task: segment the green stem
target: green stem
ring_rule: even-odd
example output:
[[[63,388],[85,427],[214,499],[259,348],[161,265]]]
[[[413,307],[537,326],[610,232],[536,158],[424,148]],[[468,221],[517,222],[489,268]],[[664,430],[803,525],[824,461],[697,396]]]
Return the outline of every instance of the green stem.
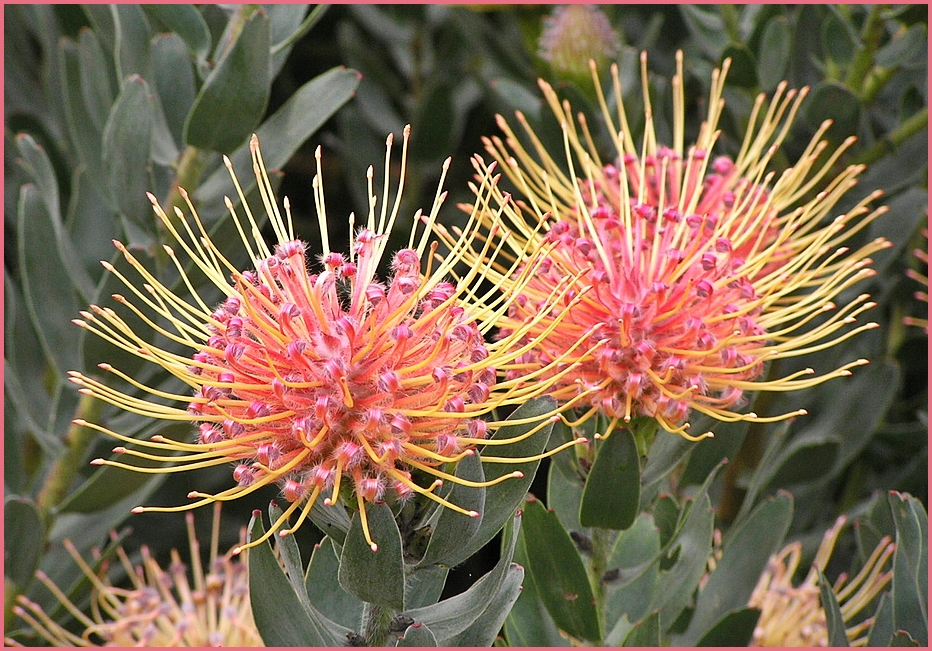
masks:
[[[612,535],[611,530],[596,527],[592,528],[592,549],[589,564],[589,575],[597,612],[603,614],[605,603],[605,585],[603,581],[603,577],[608,568],[608,557]]]
[[[65,436],[66,449],[63,455],[56,460],[43,485],[39,492],[36,502],[41,514],[46,521],[56,506],[62,501],[84,462],[85,455],[96,435],[96,431],[88,427],[72,424]],[[77,418],[92,421],[99,417],[103,403],[95,398],[85,395],[80,399],[76,415]]]
[[[900,124],[900,126],[891,133],[860,154],[855,162],[859,164],[871,164],[885,155],[894,151],[904,142],[928,126],[928,108],[926,107]]]
[[[362,634],[367,646],[385,646],[388,639],[389,631],[389,627],[393,614],[391,610],[379,605],[366,602],[363,615],[363,625]]]
[[[883,5],[874,5],[866,21],[861,35],[865,46],[857,54],[846,79],[846,86],[860,94],[866,77],[871,69],[876,51],[883,33],[883,22],[881,16]]]

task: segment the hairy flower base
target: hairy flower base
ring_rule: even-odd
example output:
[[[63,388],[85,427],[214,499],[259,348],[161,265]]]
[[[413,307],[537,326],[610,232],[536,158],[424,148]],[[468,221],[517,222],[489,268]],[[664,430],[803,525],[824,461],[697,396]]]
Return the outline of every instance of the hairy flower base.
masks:
[[[214,518],[209,564],[205,570],[200,561],[200,546],[195,534],[193,516],[187,513],[191,576],[176,550],[172,550],[170,568],[164,570],[152,557],[147,547],[142,548],[142,563],[134,566],[122,548],[117,548],[116,553],[131,583],[129,588],[116,587],[109,582],[106,564],[97,572],[81,557],[70,541],[65,541],[66,548],[92,585],[91,617],[84,613],[42,572],[37,577],[84,629],[80,636],[70,632],[46,614],[38,604],[21,595],[13,611],[46,642],[55,646],[102,646],[205,647],[209,646],[252,647],[264,646],[253,621],[248,592],[248,574],[246,566],[233,557],[232,550],[222,556],[218,556],[219,512],[217,508]],[[15,640],[7,639],[6,644],[20,646]]]
[[[749,602],[749,606],[762,611],[752,639],[752,646],[828,646],[828,631],[825,612],[821,605],[817,569],[824,572],[831,556],[839,534],[847,520],[843,515],[824,536],[811,569],[803,581],[794,587],[792,580],[801,561],[802,547],[799,542],[792,543],[771,558]],[[857,575],[849,581],[846,574],[840,575],[832,587],[846,625],[846,634],[851,646],[864,646],[868,640],[864,635],[873,623],[872,617],[854,624],[856,616],[866,608],[892,580],[892,569],[882,570],[896,550],[889,536],[880,541]]]
[[[600,412],[610,419],[609,430],[640,415],[656,419],[665,429],[695,440],[687,431],[691,412],[699,412],[723,421],[783,419],[805,413],[802,409],[770,418],[740,412],[747,391],[791,391],[850,374],[849,368],[868,362],[859,359],[818,376],[811,368],[777,379],[761,380],[766,363],[830,347],[877,323],[848,328],[859,314],[875,305],[863,294],[838,310],[833,301],[850,286],[872,275],[869,255],[890,245],[882,237],[852,252],[842,244],[886,209],[869,210],[870,195],[847,213],[830,219],[835,205],[856,183],[862,167],[853,165],[828,181],[831,169],[853,139],[825,158],[827,122],[819,129],[798,161],[779,175],[768,168],[806,94],[779,87],[769,105],[759,96],[741,149],[735,160],[712,154],[723,104],[724,71],[714,73],[708,115],[695,144],[684,150],[685,105],[681,55],[674,85],[673,147],[657,146],[647,89],[646,58],[642,58],[646,127],[642,146],[634,145],[624,110],[617,67],[612,68],[618,112],[617,125],[610,113],[593,63],[591,71],[609,133],[613,134],[617,157],[611,164],[601,161],[583,115],[575,123],[570,109],[543,80],[540,84],[549,105],[564,128],[564,164],[546,150],[519,112],[529,150],[501,117],[498,122],[506,137],[487,139],[486,147],[522,194],[521,210],[506,210],[514,233],[506,242],[486,224],[488,241],[504,247],[511,254],[503,259],[520,261],[528,250],[545,249],[547,255],[498,324],[507,337],[531,315],[545,315],[518,341],[538,343],[519,358],[522,370],[551,367],[548,379],[563,369],[556,359],[579,366],[554,382],[554,396],[566,400],[584,394],[589,407],[583,419]],[[562,305],[546,309],[547,299],[570,278],[573,286]],[[492,281],[505,285],[513,272],[503,266],[493,270]],[[492,170],[477,156],[473,163],[481,178]],[[562,352],[580,341],[586,342],[573,357]],[[437,225],[441,237],[452,242],[453,236]]]
[[[532,344],[531,330],[542,336],[558,324],[551,319],[540,328],[540,317],[531,316],[508,337],[487,345],[483,336],[507,308],[507,301],[529,281],[537,264],[513,265],[512,291],[476,297],[474,288],[488,265],[476,264],[461,278],[452,273],[463,251],[471,249],[477,233],[464,233],[445,259],[427,244],[430,227],[445,196],[439,189],[429,217],[416,216],[408,247],[393,255],[388,282],[380,282],[375,275],[398,212],[402,187],[390,205],[387,178],[380,217],[369,171],[370,210],[366,224],[355,235],[348,256],[330,250],[318,153],[318,176],[313,181],[323,248],[319,271],[311,273],[305,245],[293,237],[288,199],[281,217],[254,137],[252,144],[254,168],[264,206],[279,242],[270,250],[259,234],[258,224],[247,207],[244,221],[226,200],[255,269],[239,272],[210,241],[186,193],[182,193],[195,220],[191,224],[178,209],[173,220],[150,194],[155,213],[202,274],[227,296],[214,310],[197,294],[171,248],[164,247],[194,299],[186,301],[153,277],[122,243],[115,244],[143,280],[142,289],[108,263],[104,263],[141,302],[141,308],[119,295],[113,297],[159,333],[191,353],[160,348],[136,334],[114,310],[93,306],[74,322],[124,349],[162,367],[191,388],[194,397],[170,393],[145,385],[106,363],[99,367],[151,396],[186,405],[177,407],[139,398],[76,371],[69,375],[83,392],[144,417],[199,422],[198,439],[190,443],[155,436],[150,442],[131,439],[97,424],[75,421],[132,445],[114,448],[116,454],[169,463],[168,467],[147,468],[100,458],[91,462],[144,472],[172,472],[232,463],[235,486],[213,495],[194,491],[188,496],[197,501],[181,507],[137,507],[133,512],[178,510],[242,497],[265,485],[277,484],[290,505],[268,531],[285,535],[301,525],[322,493],[324,506],[337,505],[344,484],[350,488],[371,548],[364,503],[408,499],[417,493],[459,512],[478,517],[435,493],[445,480],[481,487],[523,475],[519,469],[490,482],[476,483],[457,478],[443,467],[475,453],[476,446],[507,445],[528,436],[559,416],[550,413],[521,437],[508,440],[486,440],[501,422],[484,418],[500,406],[517,405],[543,393],[573,367],[565,362],[579,344],[545,367],[525,372],[514,363]],[[495,184],[485,179],[486,197],[476,209],[501,211],[487,203]],[[555,304],[567,297],[569,281],[555,288],[550,300]],[[485,462],[521,463],[539,458],[509,459],[483,455]],[[243,206],[247,205],[229,161],[225,159]],[[418,484],[413,471],[434,477],[429,485]],[[414,239],[421,220],[427,223],[417,246]],[[387,143],[386,170],[390,162],[392,138]],[[409,136],[406,128],[402,156],[404,162]],[[286,528],[287,520],[297,512],[297,522]],[[421,259],[427,255],[427,269],[422,274]],[[483,251],[494,262],[497,251]]]

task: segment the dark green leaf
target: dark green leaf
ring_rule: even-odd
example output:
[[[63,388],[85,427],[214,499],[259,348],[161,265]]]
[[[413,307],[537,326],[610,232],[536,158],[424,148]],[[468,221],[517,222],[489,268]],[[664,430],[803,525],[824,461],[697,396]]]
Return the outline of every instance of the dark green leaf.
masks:
[[[334,622],[355,631],[362,620],[364,605],[362,601],[342,589],[338,581],[339,557],[332,540],[326,536],[314,549],[308,568],[305,580],[306,593],[314,607],[322,614]]]
[[[396,523],[389,507],[384,504],[365,505],[369,531],[373,541],[378,547],[377,551],[372,550],[365,538],[360,515],[356,513],[343,545],[339,573],[339,584],[348,592],[367,602],[400,610],[404,610],[405,574],[401,537]]]
[[[659,613],[654,612],[644,620],[636,624],[625,639],[623,646],[630,647],[652,647],[661,646],[661,636],[660,617]]]
[[[440,641],[442,646],[451,647],[487,647],[492,646],[506,618],[510,612],[521,591],[521,586],[525,573],[523,568],[517,565],[512,565],[503,582],[497,595],[489,601],[487,607],[474,622],[471,626],[457,635]]]
[[[688,440],[681,436],[660,431],[655,438],[648,452],[647,459],[644,465],[641,481],[643,494],[646,488],[662,480],[688,456],[698,444]],[[691,431],[700,432],[706,431],[710,425],[710,418],[703,416],[691,418]]]
[[[820,592],[820,602],[825,613],[828,631],[828,645],[834,647],[850,647],[845,628],[845,622],[831,584],[819,569],[815,568],[817,573]]]
[[[110,5],[115,31],[115,58],[117,66],[117,77],[122,82],[130,75],[137,75],[146,80],[151,80],[151,57],[149,49],[150,33],[148,22],[140,6],[131,4]]]
[[[116,96],[117,89],[114,85],[114,73],[111,63],[106,56],[95,33],[89,29],[81,32],[79,44],[80,78],[80,88],[86,110],[98,133],[102,131],[111,106]]]
[[[833,466],[838,455],[840,445],[839,441],[824,441],[795,439],[789,443],[779,459],[774,463],[772,476],[764,492],[771,492],[767,489],[785,488],[811,481],[823,477],[826,469]]]
[[[484,511],[486,489],[454,484],[453,488],[446,497],[447,500],[465,509],[479,513],[480,517],[473,517],[445,508],[439,509],[439,516],[433,524],[433,531],[424,557],[418,565],[441,564],[449,566],[445,561],[447,555],[456,551],[477,532],[481,523],[481,515]],[[485,481],[481,459],[477,455],[464,458],[458,462],[455,475],[459,478],[477,482]]]
[[[351,98],[359,82],[359,76],[355,71],[335,68],[315,78],[301,87],[270,117],[257,130],[266,165],[271,169],[281,168],[302,144],[347,101]],[[230,180],[228,171],[222,167],[208,178],[196,191],[197,198],[205,207],[216,206],[208,215],[215,218],[225,213],[222,197],[230,193]],[[235,169],[242,171],[251,170],[250,152],[247,143],[229,156]],[[255,179],[245,173],[240,181],[247,196],[256,185]]]
[[[298,598],[269,544],[263,543],[250,549],[248,561],[251,606],[256,626],[266,646],[341,646],[342,640],[319,621],[315,622],[311,614]],[[254,514],[250,527],[250,541],[259,538],[265,532],[260,515]]]
[[[194,55],[199,64],[204,62],[207,58],[211,48],[211,35],[206,22],[200,12],[193,5],[173,4],[148,4],[142,6],[146,14],[160,22],[169,30],[173,32],[184,41],[186,46]]]
[[[785,16],[780,15],[772,18],[767,24],[761,40],[757,62],[757,73],[759,84],[761,89],[768,92],[774,90],[778,84],[786,78],[791,36],[791,32],[788,20]]]
[[[873,616],[873,623],[870,628],[867,643],[867,647],[885,646],[889,646],[888,642],[894,634],[893,622],[892,601],[889,593],[883,593],[881,596],[875,612]]]
[[[686,632],[678,642],[687,645],[693,644],[710,633],[718,623],[722,613],[738,610],[747,604],[771,555],[776,552],[783,542],[792,519],[793,511],[793,502],[791,494],[781,491],[776,497],[768,499],[753,511],[746,521],[737,523],[736,527],[730,530],[722,550],[722,556],[698,597],[694,613]]]
[[[101,192],[110,192],[106,186],[102,163],[102,150],[101,139],[103,126],[94,128],[94,120],[85,104],[82,89],[82,79],[80,55],[78,48],[70,41],[63,39],[59,46],[59,61],[61,96],[71,143],[81,164],[87,168],[91,180],[97,182]]]
[[[568,646],[571,644],[561,634],[540,599],[532,580],[526,580],[521,592],[504,623],[505,636],[509,646],[529,646],[533,647],[554,646]],[[529,563],[523,537],[519,536],[514,553],[514,562],[526,568]]]
[[[183,131],[185,122],[196,95],[196,86],[194,74],[184,43],[177,34],[158,35],[152,42],[152,58],[154,85],[161,103],[167,125],[176,145],[183,143]],[[149,7],[180,7],[183,5],[145,5]]]
[[[227,49],[205,81],[188,116],[184,131],[184,141],[190,145],[220,152],[232,152],[245,141],[260,122],[268,101],[271,84],[269,19],[263,12],[256,12],[247,20],[235,42]]]
[[[149,173],[151,140],[154,118],[149,86],[141,77],[133,76],[126,79],[109,115],[103,136],[103,160],[107,170],[107,184],[115,206],[125,219],[143,232],[155,236],[155,217],[146,195],[151,186]],[[128,245],[149,243],[130,241]]]
[[[756,73],[757,61],[750,49],[743,43],[740,44],[732,43],[725,48],[722,55],[723,58],[731,58],[731,65],[728,75],[728,80],[731,84],[744,88],[752,88],[757,86],[758,82]]]
[[[588,475],[582,497],[579,516],[582,526],[621,530],[629,527],[637,515],[640,496],[640,469],[637,445],[631,431],[625,428],[616,431],[597,445],[597,455]]]
[[[755,608],[745,608],[729,612],[702,636],[702,637],[695,645],[701,647],[744,647],[749,646],[756,626],[762,612]]]
[[[824,121],[829,119],[834,122],[827,132],[827,136],[835,141],[840,141],[857,132],[861,110],[861,100],[849,89],[841,83],[829,79],[820,83],[806,101],[804,111],[805,118],[812,128],[816,128]]]
[[[719,61],[722,50],[728,45],[728,37],[724,22],[712,5],[703,6],[684,4],[678,7],[687,26],[696,43],[709,58]]]
[[[524,477],[509,479],[486,489],[485,506],[480,525],[475,535],[458,550],[446,557],[445,562],[453,566],[469,558],[495,536],[510,519],[521,504],[534,477],[540,462],[535,461],[528,463],[515,464],[509,463],[484,463],[485,480],[493,480],[517,469],[524,473]],[[521,425],[510,424],[500,427],[493,436],[492,440],[506,440],[516,438],[541,424],[539,419],[553,411],[556,404],[550,397],[532,399],[520,407],[506,420],[511,421],[529,419],[535,422]],[[488,445],[480,452],[480,456],[492,456],[509,459],[539,454],[544,450],[553,428],[551,422],[528,438],[508,445]]]
[[[921,645],[925,645],[928,638],[927,601],[928,561],[928,528],[926,512],[919,500],[907,494],[892,492],[887,497],[896,526],[896,548],[893,558],[892,600],[893,616],[893,626],[896,631],[905,631]]]
[[[6,497],[4,504],[4,543],[5,575],[22,589],[31,581],[38,564],[40,552],[43,548],[43,536],[44,528],[39,510],[34,503],[24,497]]]
[[[554,510],[564,528],[570,531],[582,532],[584,528],[579,519],[580,507],[583,494],[584,482],[578,472],[576,463],[572,461],[572,455],[568,453],[559,455],[550,463],[546,495],[548,507]],[[551,446],[557,437],[557,429],[566,427],[562,422],[554,425],[554,433],[551,439]]]
[[[424,623],[429,627],[438,640],[449,639],[461,633],[474,623],[485,611],[489,604],[499,593],[508,576],[521,571],[512,562],[516,540],[520,525],[520,516],[515,516],[513,525],[510,530],[506,528],[506,542],[500,558],[495,567],[463,593],[430,606],[409,610],[404,613],[419,623]]]
[[[529,561],[529,569],[537,591],[551,616],[559,628],[575,637],[597,642],[602,636],[601,628],[585,566],[570,536],[562,527],[554,512],[548,511],[540,501],[531,498],[524,507],[524,539]]]
[[[409,574],[406,580],[405,596],[406,600],[406,607],[410,609],[425,607],[437,603],[442,593],[449,569],[444,567],[435,566],[418,569]]]
[[[301,4],[271,4],[262,8],[269,15],[270,25],[270,49],[272,56],[272,63],[271,78],[277,76],[296,41],[309,30],[326,9],[327,5],[317,5],[312,13],[316,14],[312,20],[305,21],[305,16],[308,12],[308,6]]]
[[[714,438],[705,439],[698,445],[690,456],[679,481],[681,485],[701,484],[715,466],[725,459],[733,460],[746,437],[749,424],[746,420],[730,423],[723,423],[716,425]]]
[[[403,635],[399,638],[394,646],[401,647],[434,647],[438,646],[438,641],[430,629],[422,623],[418,623],[408,627],[405,631]]]

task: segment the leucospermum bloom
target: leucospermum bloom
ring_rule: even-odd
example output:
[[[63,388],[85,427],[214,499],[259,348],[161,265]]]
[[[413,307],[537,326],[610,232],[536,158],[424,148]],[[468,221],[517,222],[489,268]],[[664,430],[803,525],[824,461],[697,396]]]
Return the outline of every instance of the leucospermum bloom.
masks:
[[[824,349],[876,324],[847,327],[872,304],[864,294],[838,309],[833,301],[853,284],[872,275],[869,255],[889,245],[882,237],[852,251],[843,244],[885,209],[869,210],[874,193],[838,217],[831,212],[843,195],[855,185],[862,166],[850,166],[835,177],[831,171],[853,138],[830,154],[822,138],[830,123],[822,125],[798,160],[779,175],[771,162],[786,136],[805,94],[780,85],[770,101],[758,96],[737,158],[714,155],[726,67],[714,73],[706,118],[695,143],[685,148],[685,104],[681,53],[677,55],[678,71],[673,80],[673,141],[669,147],[658,144],[648,92],[646,57],[641,59],[645,110],[644,136],[640,145],[635,144],[622,100],[617,66],[612,67],[617,119],[613,119],[593,63],[591,70],[607,132],[615,145],[609,160],[602,159],[583,114],[575,121],[568,103],[562,103],[551,86],[540,80],[545,99],[563,127],[564,151],[548,152],[520,112],[516,115],[525,132],[523,141],[500,116],[504,138],[486,139],[486,147],[522,195],[523,214],[509,224],[515,235],[504,244],[517,259],[525,249],[547,248],[547,260],[516,297],[509,312],[498,322],[507,337],[530,315],[549,310],[541,303],[568,278],[575,278],[565,306],[550,310],[519,342],[539,341],[521,360],[531,368],[550,366],[559,356],[580,366],[554,383],[554,397],[567,400],[584,395],[589,407],[579,422],[601,412],[609,429],[640,417],[656,420],[664,429],[690,438],[688,417],[695,411],[725,421],[769,419],[739,411],[747,391],[790,391],[849,374],[850,368],[867,362],[861,359],[817,376],[810,368],[778,379],[760,379],[767,362]],[[491,280],[506,286],[513,271],[497,266]],[[588,342],[572,357],[562,353],[581,340]],[[489,169],[478,156],[473,161],[481,176]],[[778,419],[804,413],[799,411],[772,417]],[[559,363],[545,377],[561,372]]]
[[[163,368],[189,386],[194,396],[154,390],[107,364],[99,365],[152,397],[140,399],[76,371],[70,375],[81,391],[131,412],[158,419],[195,421],[200,429],[193,443],[156,437],[140,442],[96,424],[77,421],[131,445],[115,448],[116,453],[171,464],[152,469],[100,458],[92,462],[147,472],[172,472],[233,462],[233,486],[216,494],[189,493],[195,501],[179,507],[137,507],[134,512],[179,510],[246,496],[264,485],[277,484],[290,504],[268,531],[285,535],[301,525],[322,493],[327,507],[340,503],[341,487],[358,510],[367,540],[375,552],[366,521],[365,503],[421,495],[469,516],[478,516],[436,494],[444,480],[473,485],[446,472],[442,467],[474,453],[477,445],[504,445],[515,440],[485,440],[501,423],[488,415],[500,406],[520,404],[544,392],[561,374],[538,381],[553,365],[527,373],[513,364],[524,350],[519,342],[538,324],[534,317],[503,340],[487,345],[483,335],[507,308],[508,292],[485,301],[476,288],[487,265],[477,265],[454,283],[446,280],[462,251],[471,247],[477,233],[465,233],[446,258],[437,255],[437,242],[429,245],[430,227],[446,195],[439,188],[429,215],[416,214],[408,246],[392,256],[390,278],[381,283],[375,274],[400,209],[409,129],[404,130],[401,182],[391,202],[388,172],[393,138],[388,137],[383,198],[379,210],[369,169],[369,214],[344,255],[330,248],[318,149],[318,173],[313,184],[323,251],[318,272],[310,272],[305,244],[294,237],[288,200],[279,211],[255,138],[252,142],[253,165],[264,207],[278,242],[270,249],[263,240],[229,161],[225,160],[242,203],[245,219],[226,201],[255,268],[239,272],[211,242],[187,194],[182,192],[192,217],[166,214],[150,194],[156,213],[186,255],[226,298],[214,309],[194,291],[173,249],[165,247],[193,296],[182,299],[145,268],[122,243],[115,244],[143,280],[135,281],[104,262],[138,300],[113,297],[182,350],[163,349],[137,335],[116,311],[93,306],[74,323]],[[479,200],[476,210],[503,210],[488,203],[492,179],[485,178],[485,201]],[[517,273],[516,292],[532,275],[534,264]],[[513,377],[500,382],[496,374],[517,368]],[[561,300],[569,285],[554,290],[553,301]],[[549,421],[545,418],[520,438],[528,437]],[[488,484],[523,475],[518,469]],[[485,462],[521,463],[487,455]],[[282,528],[295,512],[298,520],[289,528]],[[413,472],[433,482],[423,486]]]
[[[771,558],[752,595],[748,606],[760,609],[761,614],[752,639],[752,646],[808,647],[828,645],[828,630],[825,612],[821,604],[817,569],[824,573],[846,519],[843,515],[824,536],[811,569],[803,580],[795,586],[793,580],[802,558],[802,545],[798,542],[791,543]],[[868,640],[866,634],[873,622],[872,618],[857,619],[859,614],[879,595],[890,582],[893,575],[892,568],[885,569],[896,547],[887,536],[882,539],[853,579],[844,574],[840,575],[832,586],[846,627],[846,635],[851,646],[864,646]]]
[[[46,614],[38,604],[20,595],[12,612],[26,623],[49,645],[65,647],[96,646],[209,647],[264,647],[253,620],[248,591],[248,574],[246,565],[230,551],[219,555],[219,508],[214,516],[209,559],[206,569],[202,564],[192,514],[186,516],[191,570],[190,575],[177,550],[171,551],[171,564],[167,569],[160,566],[146,546],[141,548],[142,562],[135,565],[121,546],[116,549],[116,555],[130,582],[128,588],[110,583],[107,561],[96,571],[79,554],[69,540],[65,542],[67,549],[92,585],[90,614],[84,613],[42,572],[36,576],[75,619],[82,630],[81,634],[73,633]],[[8,644],[20,646],[15,640],[7,639]],[[245,528],[241,537],[245,543]]]

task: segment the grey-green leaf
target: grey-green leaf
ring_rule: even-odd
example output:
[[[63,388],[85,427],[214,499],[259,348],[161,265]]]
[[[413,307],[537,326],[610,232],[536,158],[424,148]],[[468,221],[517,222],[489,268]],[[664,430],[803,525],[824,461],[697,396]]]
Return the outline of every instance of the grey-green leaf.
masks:
[[[206,60],[212,44],[211,35],[206,22],[200,12],[193,5],[175,4],[149,4],[141,6],[149,17],[153,17],[183,40],[187,48],[194,54],[196,61],[200,64]]]
[[[753,608],[744,608],[729,612],[723,617],[711,628],[702,637],[695,645],[702,647],[746,647],[750,643],[756,626],[761,614],[760,610]]]
[[[271,72],[269,18],[262,12],[255,12],[245,23],[236,41],[226,51],[204,82],[189,114],[184,131],[184,139],[187,144],[224,153],[233,151],[245,141],[260,122],[268,101],[271,85]]]
[[[704,588],[700,592],[689,627],[678,643],[690,645],[710,633],[717,624],[722,613],[738,610],[746,605],[770,557],[783,542],[792,519],[793,511],[792,495],[782,491],[776,497],[770,498],[757,507],[745,521],[730,531],[722,550],[722,555]]]
[[[449,639],[461,633],[474,623],[486,609],[488,605],[499,593],[508,576],[519,570],[512,562],[517,537],[520,527],[520,516],[514,516],[513,525],[505,530],[505,541],[501,556],[495,567],[463,593],[427,607],[409,610],[404,613],[416,621],[414,623],[425,623],[439,640]]]
[[[615,431],[606,439],[597,444],[597,455],[587,478],[580,507],[579,519],[582,526],[621,530],[628,529],[637,515],[640,497],[640,470],[638,449],[632,433],[627,427]]]
[[[268,543],[263,542],[249,550],[249,574],[250,600],[255,624],[266,646],[340,646],[342,641],[322,624],[313,620],[311,615],[301,603]],[[255,512],[250,527],[250,541],[263,536],[264,528],[259,512]]]
[[[528,463],[515,464],[503,463],[484,463],[485,480],[493,480],[517,469],[524,473],[524,478],[512,478],[487,488],[481,522],[476,534],[457,551],[447,556],[444,562],[454,565],[464,561],[481,548],[498,533],[523,502],[540,462],[535,461]],[[529,401],[517,409],[507,420],[511,421],[527,419],[534,421],[528,424],[518,425],[511,424],[500,427],[492,438],[496,440],[506,440],[518,437],[539,425],[539,419],[552,411],[557,406],[553,399],[545,397]],[[534,434],[520,441],[505,445],[487,445],[479,455],[513,458],[537,455],[545,449],[553,428],[553,423],[549,423]]]
[[[419,566],[444,563],[447,555],[457,550],[476,533],[481,523],[481,515],[484,511],[486,489],[455,484],[446,499],[457,506],[480,513],[480,517],[473,517],[445,508],[440,508],[424,558],[420,561]],[[458,478],[481,483],[484,479],[483,467],[480,459],[477,455],[464,458],[457,463],[456,474]]]
[[[757,75],[760,87],[763,91],[772,91],[786,76],[786,69],[788,64],[791,36],[791,31],[787,18],[783,15],[774,17],[767,23],[762,36],[757,61]]]
[[[358,628],[363,612],[364,605],[362,601],[343,590],[338,581],[339,557],[331,538],[325,537],[314,549],[307,571],[305,579],[306,592],[313,606],[325,616],[336,623],[351,629]]]
[[[339,574],[339,583],[346,591],[367,602],[399,610],[404,610],[405,574],[401,536],[390,508],[384,504],[365,505],[369,532],[374,544],[379,548],[374,552],[365,538],[360,514],[356,513],[343,545]]]
[[[151,139],[154,119],[153,106],[148,83],[140,76],[131,76],[124,81],[119,96],[111,109],[103,135],[103,161],[106,167],[108,189],[115,207],[127,221],[145,233],[155,236],[155,218],[145,193],[151,188],[149,172]],[[129,242],[128,244],[149,244],[146,242]]]
[[[150,29],[148,22],[140,6],[132,4],[116,4],[110,6],[115,30],[115,58],[117,66],[117,76],[120,81],[131,75],[137,75],[147,80],[151,78]]]
[[[397,641],[395,646],[400,647],[434,647],[438,646],[438,642],[431,629],[422,623],[417,623],[408,627],[403,634]]]

